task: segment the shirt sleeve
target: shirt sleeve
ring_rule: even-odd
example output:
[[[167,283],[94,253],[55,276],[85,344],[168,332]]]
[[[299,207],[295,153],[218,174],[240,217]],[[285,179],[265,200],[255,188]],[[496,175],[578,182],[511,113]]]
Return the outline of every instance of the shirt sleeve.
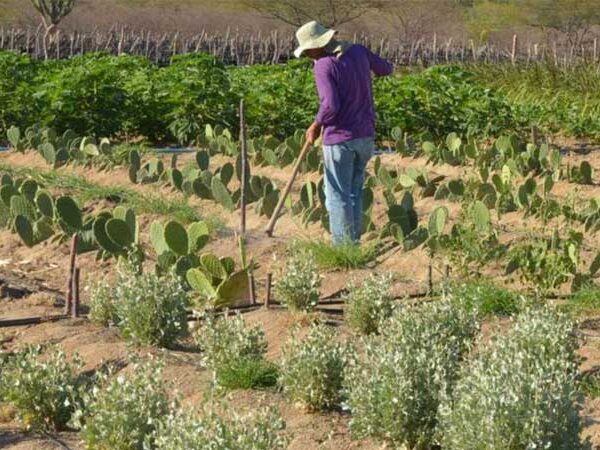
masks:
[[[375,54],[368,49],[366,49],[368,57],[371,70],[378,76],[386,76],[392,74],[394,68],[392,64],[384,59]]]
[[[340,108],[340,103],[337,85],[333,75],[333,68],[331,64],[324,60],[322,64],[317,63],[314,67],[315,79],[320,102],[320,107],[315,120],[320,125],[328,126],[333,123]]]

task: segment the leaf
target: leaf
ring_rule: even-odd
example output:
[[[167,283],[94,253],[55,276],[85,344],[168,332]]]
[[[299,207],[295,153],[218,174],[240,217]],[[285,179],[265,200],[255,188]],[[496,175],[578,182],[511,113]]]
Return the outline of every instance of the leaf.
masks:
[[[189,246],[187,231],[185,229],[181,224],[175,221],[170,221],[165,225],[164,232],[164,240],[169,249],[175,253],[182,256],[187,254]]]
[[[447,207],[437,207],[432,213],[429,219],[428,230],[430,236],[442,235],[449,213]]]
[[[217,292],[217,297],[219,298],[220,306],[227,305],[243,300],[247,300],[249,296],[249,282],[248,273],[245,271],[240,271],[233,274],[218,287]]]
[[[150,227],[150,240],[158,256],[159,255],[169,252],[169,248],[164,238],[164,228],[162,224],[158,222],[153,222]]]
[[[589,271],[591,275],[595,275],[598,271],[600,268],[600,252],[599,252],[594,259],[590,265]]]
[[[191,288],[195,291],[198,292],[208,299],[213,299],[217,298],[217,292],[210,281],[202,271],[196,268],[192,268],[187,271],[186,275],[186,279]]]
[[[228,274],[225,268],[219,259],[219,258],[212,254],[204,254],[200,259],[202,267],[204,268],[206,272],[215,278],[222,280],[226,279]]]
[[[209,232],[208,225],[204,222],[196,222],[189,225],[187,230],[188,238],[188,243],[189,247],[188,251],[190,254],[195,253],[205,246],[209,239]]]
[[[491,224],[491,219],[489,210],[485,204],[481,201],[476,201],[471,207],[471,211],[472,219],[477,229],[481,232],[488,232]]]

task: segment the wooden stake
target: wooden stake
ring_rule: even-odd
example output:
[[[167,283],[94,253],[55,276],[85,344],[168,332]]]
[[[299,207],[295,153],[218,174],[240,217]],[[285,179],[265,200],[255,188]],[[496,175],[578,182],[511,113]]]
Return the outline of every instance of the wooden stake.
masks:
[[[244,99],[241,99],[239,111],[240,119],[240,133],[241,155],[241,175],[240,198],[241,211],[240,213],[241,217],[240,232],[243,239],[246,233],[246,190],[248,181],[247,178],[247,147],[245,127],[244,102]]]
[[[250,300],[252,305],[256,305],[256,285],[254,276],[253,271],[250,271],[248,275],[250,277],[249,278]]]
[[[72,313],[72,317],[77,318],[79,314],[80,306],[80,288],[79,290],[80,282],[80,268],[76,267],[74,272],[73,285],[73,292]]]
[[[430,295],[433,291],[433,271],[431,261],[428,266],[427,280],[428,286],[428,292]]]
[[[68,275],[67,280],[67,287],[65,299],[65,315],[69,315],[71,312],[73,300],[73,283],[76,261],[77,238],[77,234],[74,234],[71,241],[70,252],[70,259]]]
[[[272,279],[272,274],[268,272],[266,280],[266,297],[264,306],[268,309],[270,307],[271,299]]]

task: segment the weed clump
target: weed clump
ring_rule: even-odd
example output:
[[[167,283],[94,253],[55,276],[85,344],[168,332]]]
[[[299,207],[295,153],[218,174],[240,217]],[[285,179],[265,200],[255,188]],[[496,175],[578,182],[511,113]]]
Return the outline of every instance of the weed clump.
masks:
[[[482,317],[491,316],[511,316],[519,313],[526,303],[525,299],[513,291],[498,286],[487,280],[474,280],[461,284],[457,284],[451,285],[444,295],[451,299],[458,299],[467,307],[477,311]]]
[[[318,266],[323,269],[352,269],[364,267],[375,259],[377,255],[377,243],[367,243],[360,245],[351,241],[337,245],[333,245],[327,242],[313,241],[301,241],[295,243],[292,247],[292,251],[305,251],[310,253],[314,258]]]

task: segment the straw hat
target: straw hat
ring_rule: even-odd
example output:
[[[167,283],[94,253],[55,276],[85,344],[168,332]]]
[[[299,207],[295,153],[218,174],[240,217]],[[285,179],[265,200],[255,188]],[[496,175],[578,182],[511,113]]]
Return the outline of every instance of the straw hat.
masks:
[[[336,30],[328,29],[316,21],[312,21],[307,23],[298,29],[296,36],[299,44],[298,48],[294,51],[294,55],[299,59],[306,50],[326,47],[337,32]]]

